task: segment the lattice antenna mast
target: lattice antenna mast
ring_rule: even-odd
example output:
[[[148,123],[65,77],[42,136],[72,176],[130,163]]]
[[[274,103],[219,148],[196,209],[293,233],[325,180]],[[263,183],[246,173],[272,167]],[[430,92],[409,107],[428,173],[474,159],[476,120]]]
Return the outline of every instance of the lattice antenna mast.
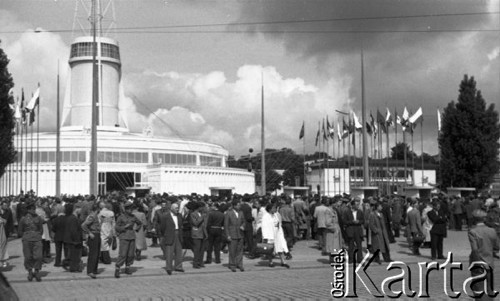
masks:
[[[76,0],[75,5],[74,18],[72,30],[72,40],[77,36],[92,36],[92,24],[95,20],[96,32],[97,37],[109,37],[113,38],[116,32],[115,11],[114,0],[95,0],[95,10],[92,9],[92,0]],[[96,16],[92,16],[95,11]]]

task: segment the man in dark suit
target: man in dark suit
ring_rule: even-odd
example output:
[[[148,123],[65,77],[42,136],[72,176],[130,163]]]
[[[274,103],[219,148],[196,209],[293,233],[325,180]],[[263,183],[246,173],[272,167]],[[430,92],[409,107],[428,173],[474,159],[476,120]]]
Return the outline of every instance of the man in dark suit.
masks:
[[[238,199],[234,199],[231,203],[232,204],[232,208],[226,212],[224,223],[225,232],[227,239],[229,242],[229,267],[231,271],[236,272],[236,268],[239,268],[242,272],[244,271],[243,264],[243,233],[245,220],[243,214],[240,210],[240,202]]]
[[[174,203],[170,205],[170,210],[163,204],[161,209],[157,209],[155,216],[155,229],[160,239],[160,245],[166,261],[166,266],[167,274],[171,276],[173,269],[173,260],[175,264],[175,271],[184,272],[182,265],[182,241],[183,237],[182,232],[182,219],[179,213],[179,203]]]
[[[440,203],[438,199],[434,199],[432,202],[433,209],[427,213],[428,218],[433,224],[433,225],[430,231],[431,237],[431,257],[433,260],[437,258],[440,259],[445,259],[443,252],[443,240],[446,235],[446,218],[444,214],[440,210]]]
[[[253,259],[254,255],[253,228],[253,223],[254,219],[252,215],[252,208],[249,202],[251,201],[250,196],[244,196],[243,201],[240,206],[240,209],[243,214],[245,222],[244,233],[244,244],[248,252],[248,258]]]
[[[204,244],[203,243],[207,237],[206,233],[205,217],[202,213],[203,209],[205,206],[205,202],[197,202],[194,211],[190,214],[191,232],[191,237],[193,241],[193,245],[192,248],[194,256],[193,261],[193,268],[198,269],[204,267],[203,258],[204,251],[203,248]]]
[[[221,263],[220,258],[220,254],[222,242],[224,222],[224,214],[222,208],[213,208],[208,214],[207,224],[208,240],[207,255],[205,263],[210,264],[212,261],[212,253],[215,253],[215,263],[217,264]]]
[[[384,217],[384,221],[386,228],[390,244],[391,243],[395,243],[394,235],[392,229],[393,229],[392,224],[392,217],[391,206],[390,206],[388,198],[383,198],[382,201],[382,209],[381,213],[382,213]]]
[[[412,247],[413,255],[420,255],[419,249],[420,245],[419,243],[414,243],[415,237],[418,235],[423,235],[423,232],[420,212],[417,208],[418,204],[417,200],[412,199],[410,202],[410,206],[409,210],[407,214],[407,220],[408,234],[412,239]]]
[[[62,263],[61,258],[64,253],[64,261],[68,261],[68,247],[64,243],[65,223],[66,217],[64,214],[64,207],[60,207],[56,212],[57,216],[53,219],[51,225],[54,236],[55,247],[56,253],[55,258],[55,262],[54,267],[61,267]]]
[[[78,217],[80,208],[75,208],[72,203],[65,204],[65,211],[66,217],[65,221],[64,244],[68,246],[68,253],[69,261],[68,263],[70,272],[81,272],[81,262],[83,243],[83,234],[81,226],[81,222]],[[66,262],[63,262],[63,267],[66,268]]]
[[[346,238],[348,246],[349,262],[351,263],[357,261],[359,264],[362,260],[362,250],[363,230],[362,225],[364,225],[364,216],[363,212],[359,209],[360,203],[360,198],[356,198],[351,202],[351,206],[350,210],[345,210],[343,218],[343,224],[345,228]],[[354,254],[356,251],[356,259],[354,259]]]

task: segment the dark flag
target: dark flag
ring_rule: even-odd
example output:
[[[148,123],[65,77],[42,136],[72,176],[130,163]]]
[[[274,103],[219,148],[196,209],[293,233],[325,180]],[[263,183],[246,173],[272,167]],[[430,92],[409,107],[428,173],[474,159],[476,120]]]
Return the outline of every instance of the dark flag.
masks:
[[[343,120],[343,127],[341,136],[343,140],[345,138],[350,134],[349,130],[349,126],[346,123],[344,119]]]
[[[25,101],[24,94],[24,89],[22,89],[21,104],[20,108],[21,106],[22,119],[21,117],[22,124],[26,124],[26,110],[24,102]]]
[[[329,139],[328,138],[327,132],[325,128],[325,119],[323,119],[322,129],[323,135],[323,139],[324,141]]]
[[[317,133],[316,137],[315,146],[318,146],[320,134],[320,129],[319,127]]]
[[[377,108],[377,122],[384,133],[388,132],[387,131],[387,129],[386,122],[384,117],[380,112]]]
[[[373,131],[372,133],[372,127],[369,122],[366,122],[366,130],[368,135],[372,135]]]
[[[301,140],[304,136],[305,126],[305,122],[303,122],[303,124],[301,128],[299,136],[299,140]]]

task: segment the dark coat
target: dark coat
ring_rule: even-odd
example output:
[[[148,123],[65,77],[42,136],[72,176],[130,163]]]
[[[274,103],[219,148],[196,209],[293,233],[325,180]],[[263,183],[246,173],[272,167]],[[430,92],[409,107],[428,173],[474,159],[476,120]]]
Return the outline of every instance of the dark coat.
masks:
[[[222,228],[224,225],[224,213],[223,213],[218,210],[214,210],[208,213],[207,226],[207,230],[210,230],[212,226],[213,227],[217,227],[222,229]]]
[[[155,218],[155,228],[159,238],[165,238],[165,245],[173,245],[175,237],[175,223],[169,210],[157,210]],[[183,240],[182,229],[183,221],[181,216],[177,213],[177,219],[178,229],[177,233],[179,240],[182,244]]]
[[[379,217],[375,211],[370,213],[369,223],[369,228],[371,232],[371,236],[372,240],[371,242],[372,250],[375,251],[379,249],[381,253],[389,253],[389,238],[385,223],[384,216],[381,212]]]
[[[348,238],[361,237],[362,239],[363,235],[363,230],[362,226],[363,226],[365,222],[364,219],[364,214],[362,210],[357,210],[356,214],[356,218],[358,222],[359,223],[355,223],[353,215],[352,210],[346,210],[345,212],[344,210],[343,220],[343,224],[345,228],[345,233],[347,237]]]
[[[252,215],[252,210],[251,206],[247,203],[242,203],[240,207],[240,209],[244,216],[245,222],[245,231],[253,231],[253,224],[254,219]]]
[[[4,226],[5,233],[8,238],[13,231],[14,229],[13,221],[13,217],[12,212],[10,208],[8,208],[0,215],[4,220],[5,218],[6,222]]]
[[[63,242],[64,240],[65,229],[66,221],[66,216],[64,215],[59,215],[53,219],[51,225],[51,229],[54,234],[54,241],[57,242]]]
[[[430,220],[433,224],[433,225],[430,231],[431,234],[445,236],[447,235],[447,231],[446,218],[443,214],[438,212],[437,210],[433,209],[427,213],[427,215]]]
[[[81,223],[78,217],[77,217],[73,214],[65,217],[64,243],[67,244],[80,245],[83,241],[83,234],[81,226]]]
[[[393,202],[392,209],[392,222],[399,225],[401,222],[403,214],[402,213],[402,205],[400,200],[399,199],[395,199]]]
[[[205,215],[204,215],[197,211],[195,211],[190,214],[191,232],[191,237],[194,239],[203,239],[207,237],[206,232]]]
[[[226,237],[233,239],[239,239],[243,238],[243,231],[241,230],[241,226],[245,224],[244,216],[242,212],[238,212],[238,218],[236,215],[233,209],[231,209],[226,212],[225,216],[224,225]]]
[[[412,209],[412,210],[407,213],[407,218],[408,222],[407,226],[409,230],[410,233],[423,233],[421,218],[421,214],[419,210],[415,208]]]

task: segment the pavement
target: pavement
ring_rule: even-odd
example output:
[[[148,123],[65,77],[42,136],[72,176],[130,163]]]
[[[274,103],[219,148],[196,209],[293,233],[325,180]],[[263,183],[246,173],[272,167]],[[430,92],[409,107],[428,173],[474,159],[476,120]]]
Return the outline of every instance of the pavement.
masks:
[[[276,267],[270,268],[264,259],[244,259],[245,272],[232,272],[227,268],[228,254],[221,255],[222,264],[208,264],[202,269],[194,269],[191,264],[192,252],[187,250],[184,259],[184,273],[175,272],[170,277],[165,270],[160,248],[149,248],[143,252],[142,260],[133,262],[133,275],[122,274],[120,279],[114,278],[114,264],[108,265],[100,264],[97,279],[91,279],[84,273],[70,273],[61,268],[53,266],[53,262],[44,264],[42,271],[42,282],[28,282],[24,268],[21,244],[20,239],[14,239],[8,242],[8,251],[10,255],[9,267],[0,269],[7,278],[21,300],[329,300],[333,299],[330,293],[333,271],[328,256],[322,256],[317,248],[317,241],[305,240],[297,242],[292,251],[293,259],[288,262],[292,268],[288,269],[280,266],[279,259],[275,259]],[[466,231],[450,231],[444,242],[444,252],[453,252],[453,261],[462,263],[463,269],[453,271],[453,288],[463,295],[457,299],[471,300],[462,291],[462,283],[471,274],[467,271],[470,248]],[[421,256],[412,256],[404,237],[396,238],[396,243],[390,245],[392,259],[406,263],[412,273],[411,288],[417,292],[420,288],[418,262],[430,262],[430,249],[421,249]],[[432,300],[449,300],[444,293],[444,270],[429,272],[429,295]],[[378,288],[387,276],[397,275],[399,270],[388,271],[388,263],[373,263],[366,270]],[[375,297],[357,280],[357,297],[352,300],[371,300]],[[494,280],[500,279],[499,269],[494,271]],[[116,259],[118,251],[111,251],[112,258]],[[391,289],[396,290],[399,284],[395,284]],[[500,285],[495,283],[497,290]]]

